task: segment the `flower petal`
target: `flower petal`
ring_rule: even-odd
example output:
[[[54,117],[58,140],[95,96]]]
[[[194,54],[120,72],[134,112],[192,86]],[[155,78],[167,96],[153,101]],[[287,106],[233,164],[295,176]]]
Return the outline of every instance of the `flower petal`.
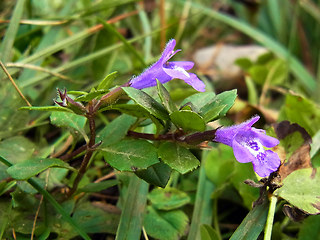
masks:
[[[200,92],[205,92],[205,84],[198,78],[196,74],[192,73],[189,73],[190,77],[189,78],[181,79],[183,80],[188,84],[194,88],[196,90]]]
[[[175,66],[183,68],[185,70],[189,70],[193,68],[194,64],[194,62],[190,61],[172,61],[167,64],[169,65],[165,65],[164,68],[169,68],[173,69],[174,67]]]
[[[263,160],[264,161],[260,161],[259,159],[256,158],[253,162],[252,161],[254,170],[260,177],[268,177],[271,173],[276,171],[279,167],[281,162],[279,157],[278,154],[270,150],[266,150],[265,152],[265,156]]]
[[[149,68],[146,69],[143,73],[136,77],[130,80],[130,86],[137,89],[141,89],[155,86],[157,85],[156,80],[157,78],[161,83],[165,83],[173,79],[173,78],[164,72],[159,62],[157,62]]]
[[[258,130],[261,130],[259,129],[252,128],[253,136],[254,134],[255,138],[259,139],[259,140],[262,144],[264,146],[268,148],[271,148],[279,144],[279,140],[273,137],[269,136],[264,133],[262,133]]]
[[[175,39],[171,39],[166,45],[165,49],[163,51],[159,60],[158,61],[162,63],[162,64],[166,62],[175,54],[180,50],[176,50],[174,53],[173,51],[176,44],[176,40]]]
[[[250,151],[238,142],[235,139],[232,143],[233,152],[235,157],[238,162],[243,163],[251,162],[255,161],[255,157],[250,153]]]

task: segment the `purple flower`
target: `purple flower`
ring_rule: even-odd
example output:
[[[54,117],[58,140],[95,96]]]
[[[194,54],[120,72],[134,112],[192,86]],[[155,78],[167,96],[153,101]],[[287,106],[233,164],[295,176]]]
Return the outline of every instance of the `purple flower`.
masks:
[[[281,162],[279,156],[274,152],[270,150],[267,150],[263,147],[271,148],[279,144],[279,140],[275,138],[266,135],[264,130],[254,128],[252,125],[259,120],[260,116],[255,116],[249,120],[238,125],[222,128],[217,129],[214,140],[215,141],[225,144],[233,148],[234,155],[238,162],[243,163],[252,162],[254,170],[259,176],[263,177],[267,177],[273,172],[277,170]]]
[[[194,63],[190,61],[178,61],[168,62],[175,54],[181,50],[172,51],[176,45],[176,41],[172,38],[167,44],[159,60],[147,69],[141,74],[139,76],[135,77],[130,80],[130,86],[137,89],[141,89],[151,87],[157,85],[156,80],[157,79],[163,84],[175,78],[181,79],[198,91],[203,92],[205,91],[205,84],[193,73],[188,73],[187,70],[190,70],[194,65]]]

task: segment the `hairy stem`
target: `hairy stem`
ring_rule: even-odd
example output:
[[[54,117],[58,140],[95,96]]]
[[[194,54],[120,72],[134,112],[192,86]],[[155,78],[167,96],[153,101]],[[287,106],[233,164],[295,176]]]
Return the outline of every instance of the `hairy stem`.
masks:
[[[81,180],[87,169],[87,166],[90,160],[95,149],[95,139],[96,135],[95,122],[95,112],[92,103],[89,103],[88,108],[88,113],[86,116],[89,122],[90,134],[90,139],[88,145],[87,143],[86,153],[84,157],[77,175],[74,181],[73,185],[68,194],[68,197],[71,197],[76,190]]]
[[[175,133],[170,133],[157,135],[153,134],[141,133],[132,131],[128,131],[127,135],[135,138],[139,138],[156,141],[157,140],[162,140],[173,141],[190,144],[195,145],[205,141],[213,141],[213,140],[215,136],[216,129],[212,130],[210,130],[202,132],[198,132],[187,136],[183,133],[179,132]]]

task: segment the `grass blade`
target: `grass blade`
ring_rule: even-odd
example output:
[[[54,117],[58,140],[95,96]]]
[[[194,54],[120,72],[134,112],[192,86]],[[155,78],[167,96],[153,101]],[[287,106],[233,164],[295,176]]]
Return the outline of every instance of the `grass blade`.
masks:
[[[126,197],[125,202],[123,207],[119,225],[117,231],[116,240],[139,240],[141,235],[143,218],[143,214],[145,207],[147,199],[148,187],[147,183],[136,176],[132,174],[130,181]]]
[[[0,57],[1,61],[5,63],[10,60],[10,55],[13,48],[15,37],[19,28],[20,20],[22,16],[25,3],[25,0],[18,0],[12,15],[9,26],[7,30],[3,41],[2,42],[0,52]],[[1,77],[3,75],[1,74],[0,74]]]
[[[268,211],[268,201],[265,199],[263,203],[259,205],[257,205],[251,210],[231,237],[230,240],[256,240],[264,228],[267,219]]]
[[[77,224],[69,215],[59,203],[44,189],[33,179],[30,179],[26,181],[41,194],[42,194],[45,199],[49,202],[51,203],[51,204],[56,210],[74,229],[82,238],[86,240],[90,240],[91,239]],[[8,161],[2,157],[0,155],[0,162],[1,162],[7,166],[10,167],[13,165]]]
[[[310,93],[316,90],[316,82],[313,76],[308,72],[297,58],[291,55],[286,48],[262,32],[254,28],[247,23],[241,20],[219,12],[206,7],[196,3],[192,3],[192,9],[200,10],[202,14],[206,15],[224,23],[246,34],[267,48],[279,57],[283,58],[288,60],[288,64],[290,69],[300,82],[305,88]],[[186,1],[176,0],[179,4],[184,4]]]
[[[118,43],[108,47],[107,47],[87,55],[65,64],[62,66],[55,69],[49,72],[56,74],[66,71],[73,68],[87,63],[93,60],[103,56],[123,46],[123,43]],[[22,83],[20,85],[21,88],[27,87],[40,82],[47,78],[50,74],[43,74],[39,76],[29,79]],[[146,37],[148,34],[146,35],[142,35],[129,40],[128,39],[128,43],[132,43],[142,39]],[[151,35],[155,33],[159,32],[159,30],[156,30],[151,33]]]
[[[188,240],[200,239],[200,228],[202,224],[206,224],[211,225],[212,217],[212,202],[211,195],[214,189],[213,183],[206,177],[204,160],[202,161],[197,188],[196,198],[192,218],[192,220],[188,237]],[[204,156],[202,159],[205,160]]]
[[[119,38],[127,48],[130,52],[131,51],[142,64],[145,68],[147,66],[144,60],[140,54],[137,51],[122,35],[112,26],[100,18],[98,18],[98,20],[104,27],[106,29],[113,33],[113,34]]]

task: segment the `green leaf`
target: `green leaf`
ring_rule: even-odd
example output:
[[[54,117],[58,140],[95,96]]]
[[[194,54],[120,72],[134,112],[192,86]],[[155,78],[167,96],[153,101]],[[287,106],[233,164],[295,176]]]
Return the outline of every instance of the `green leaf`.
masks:
[[[19,180],[25,180],[30,178],[49,168],[55,167],[66,168],[71,170],[75,169],[71,167],[67,163],[59,159],[53,158],[32,158],[20,163],[18,163],[12,166],[7,169],[8,174],[13,178]]]
[[[288,67],[287,63],[284,60],[280,59],[274,59],[269,62],[268,62],[267,66],[269,70],[268,74],[268,78],[270,77],[272,86],[273,85],[277,85],[281,84],[287,79],[288,75]]]
[[[281,187],[274,192],[276,195],[284,199],[294,206],[309,214],[319,214],[320,212],[320,168],[315,169],[309,168],[304,169],[300,169],[293,172],[284,179],[282,187]]]
[[[114,186],[118,184],[118,180],[107,180],[109,181],[105,181],[96,183],[90,183],[79,189],[78,188],[78,192],[92,193],[93,192],[99,192],[103,190],[107,189]]]
[[[260,55],[256,61],[256,64],[260,65],[264,65],[266,64],[273,59],[274,59],[274,54],[271,52],[267,52],[265,53]]]
[[[279,120],[289,120],[290,122],[297,123],[301,126],[312,136],[319,130],[320,122],[320,108],[314,103],[310,100],[301,96],[297,95],[293,95],[287,94],[286,97],[285,103],[282,108],[280,112]]]
[[[206,127],[204,119],[201,116],[194,112],[187,110],[179,110],[181,111],[176,111],[170,114],[170,117],[173,123],[181,128],[186,131],[204,131]]]
[[[75,133],[81,133],[81,134],[85,139],[89,139],[88,138],[85,132],[84,127],[87,119],[83,116],[77,115],[73,113],[61,112],[53,112],[50,117],[51,123],[59,127],[64,127],[71,128],[75,130]]]
[[[89,202],[85,202],[76,207],[75,211],[72,217],[85,232],[90,233],[110,233],[115,234],[119,221],[120,215],[116,214],[106,211],[94,206]]]
[[[234,63],[237,65],[243,70],[247,71],[252,65],[253,64],[251,60],[247,58],[238,58]]]
[[[81,101],[88,102],[96,98],[97,97],[101,96],[107,93],[109,91],[106,89],[107,90],[103,89],[99,89],[101,90],[94,90],[90,92],[78,97],[73,100],[77,101]]]
[[[231,182],[234,188],[236,188],[242,199],[243,203],[243,205],[247,207],[249,210],[252,206],[252,204],[259,196],[259,190],[258,188],[254,188],[246,184],[244,184],[244,181],[248,179],[255,179],[256,177],[255,173],[253,169],[252,163],[240,163],[234,159],[234,171],[232,175],[231,176]]]
[[[258,239],[258,237],[263,230],[264,229],[267,218],[268,212],[268,201],[265,199],[263,203],[259,205],[256,205],[248,214],[237,229],[236,230],[231,237],[230,240],[254,240]]]
[[[98,147],[103,153],[105,160],[113,167],[121,171],[136,171],[140,169],[145,169],[150,166],[154,164],[159,162],[157,154],[157,149],[149,142],[145,140],[123,140],[123,141],[104,147]]]
[[[105,90],[109,89],[117,75],[117,71],[113,72],[107,75],[99,84],[97,88],[97,90]]]
[[[310,216],[306,219],[303,222],[300,228],[299,234],[298,235],[298,239],[301,240],[320,240],[320,215],[315,215],[317,216]]]
[[[157,79],[157,84],[158,94],[160,98],[162,103],[165,107],[169,113],[171,113],[178,110],[170,96],[169,92],[166,89]]]
[[[170,166],[173,169],[183,174],[193,170],[199,166],[200,164],[199,160],[187,149],[175,143],[167,142],[164,143],[160,145],[158,153],[163,162]]]
[[[160,162],[151,166],[144,170],[139,170],[134,173],[140,178],[144,180],[150,184],[164,188],[167,184],[169,180],[171,173],[171,168],[167,165],[161,162]]]
[[[200,109],[200,115],[204,118],[206,122],[212,121],[218,118],[225,116],[226,114],[233,105],[235,100],[237,96],[237,91],[235,88],[234,90],[226,91],[217,95],[208,103]]]
[[[196,108],[194,109],[193,110],[197,112],[203,107],[207,104],[212,102],[215,96],[215,93],[213,92],[205,92],[201,93],[198,93],[194,94],[187,98],[182,101],[181,106],[188,105],[186,104],[191,103],[192,107]]]
[[[139,105],[146,110],[151,114],[160,119],[165,120],[169,120],[169,115],[165,108],[159,103],[143,91],[134,88],[128,87],[123,87],[122,89],[126,92],[131,99],[132,99]]]
[[[44,111],[51,111],[68,112],[73,113],[73,111],[69,109],[64,107],[54,106],[34,106],[30,107],[20,107],[19,110],[27,110]]]
[[[174,188],[166,187],[168,188],[163,189],[157,188],[153,190],[148,194],[148,198],[151,203],[153,207],[159,210],[172,210],[183,206],[189,203],[190,202],[190,198],[186,193]]]
[[[248,71],[249,74],[255,83],[256,82],[258,84],[263,85],[266,79],[269,72],[268,68],[266,66],[260,65],[253,65]]]
[[[206,175],[214,184],[217,189],[221,186],[230,179],[230,178],[234,173],[234,166],[235,160],[232,148],[228,146],[220,144],[218,148],[212,149],[207,155],[205,161],[205,167]]]
[[[102,112],[108,110],[117,110],[121,112],[132,116],[139,117],[141,118],[150,116],[150,113],[142,107],[140,105],[134,104],[114,104],[116,105],[111,105],[107,107],[100,109],[99,112]]]
[[[163,240],[171,240],[180,239],[181,235],[182,237],[188,225],[188,217],[183,211],[179,210],[169,211],[170,212],[162,211],[158,211],[149,206],[147,209],[147,213],[144,219],[144,226],[146,230],[147,234],[156,239]]]
[[[204,114],[203,113],[203,118],[206,123],[212,121],[213,121],[219,118],[223,112],[227,107],[227,105],[218,105],[220,106],[215,106],[210,109]]]
[[[200,228],[201,240],[220,240],[219,236],[215,229],[214,229],[210,226],[206,224],[202,224]]]
[[[102,143],[101,147],[104,147],[115,143],[119,141],[125,137],[128,131],[132,124],[134,124],[136,120],[137,119],[133,117],[128,115],[123,114],[114,120],[105,127],[97,134],[96,138],[96,142],[102,141]]]
[[[30,140],[24,137],[20,136],[15,136],[17,137],[13,137],[3,140],[0,144],[0,156],[5,158],[7,160],[12,164],[22,162],[30,158],[32,155],[36,147]]]

